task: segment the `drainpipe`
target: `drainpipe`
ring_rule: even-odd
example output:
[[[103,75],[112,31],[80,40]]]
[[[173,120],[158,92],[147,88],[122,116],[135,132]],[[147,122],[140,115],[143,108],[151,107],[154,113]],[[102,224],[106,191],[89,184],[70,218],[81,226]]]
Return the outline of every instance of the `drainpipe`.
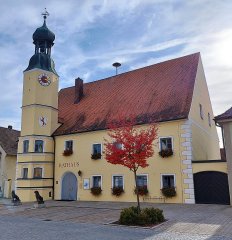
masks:
[[[55,153],[56,145],[55,138],[53,135],[54,147],[54,155],[53,170],[53,189],[52,200],[54,200],[54,196],[55,192],[54,190],[55,182]]]

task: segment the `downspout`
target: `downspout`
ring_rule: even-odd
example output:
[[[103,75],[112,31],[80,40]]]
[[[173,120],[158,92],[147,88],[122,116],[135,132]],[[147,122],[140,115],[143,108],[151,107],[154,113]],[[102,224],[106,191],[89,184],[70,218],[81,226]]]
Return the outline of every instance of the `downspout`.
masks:
[[[222,125],[221,127],[220,125],[222,134],[223,146],[225,157],[226,162],[227,160],[227,159],[225,147],[225,143],[224,134],[224,129]]]
[[[54,145],[54,155],[53,170],[53,189],[52,200],[54,200],[54,196],[55,192],[54,190],[55,182],[55,155],[56,145],[55,138],[56,137],[52,136],[53,137]]]

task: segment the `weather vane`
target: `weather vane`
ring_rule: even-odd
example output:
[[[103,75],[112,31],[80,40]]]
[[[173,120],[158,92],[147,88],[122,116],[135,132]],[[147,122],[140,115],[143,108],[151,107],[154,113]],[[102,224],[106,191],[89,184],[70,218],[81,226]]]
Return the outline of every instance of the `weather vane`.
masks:
[[[41,14],[43,17],[45,21],[48,15],[49,17],[49,14],[46,8],[45,7],[45,12],[44,12]]]

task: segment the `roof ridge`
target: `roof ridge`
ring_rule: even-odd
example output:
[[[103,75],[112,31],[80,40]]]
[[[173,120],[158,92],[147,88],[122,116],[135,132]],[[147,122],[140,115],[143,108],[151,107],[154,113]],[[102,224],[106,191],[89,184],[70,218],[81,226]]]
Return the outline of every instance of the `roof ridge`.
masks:
[[[3,129],[13,131],[20,132],[20,130],[12,129],[14,128],[10,129],[8,127],[4,127],[0,126],[0,130],[2,128]]]
[[[155,65],[157,65],[165,63],[179,59],[186,58],[184,57],[189,57],[195,55],[199,55],[200,57],[200,52],[196,52],[191,54],[190,54],[179,57],[178,57],[171,59],[166,60],[161,62],[156,63],[146,66],[131,70],[125,72],[112,76],[100,79],[99,79],[89,82],[84,83],[84,85],[88,84],[92,84],[96,83],[100,81],[108,80],[112,78],[117,78],[118,76],[122,76],[123,74],[127,74],[132,72],[139,71],[142,69],[153,67]],[[60,89],[60,91],[63,90],[70,88],[76,87],[75,86],[74,84],[73,86],[67,87]]]
[[[112,76],[101,79],[96,80],[91,82],[83,83],[85,84],[89,84],[94,83],[99,81],[108,80],[111,78],[115,78],[124,74],[130,73],[131,72],[138,71],[142,69],[153,67],[155,65],[157,65],[165,63],[179,59],[186,58],[184,57],[189,57],[195,55],[199,55],[200,57],[200,52],[195,52],[197,53],[194,53],[171,59],[166,60],[161,62],[156,63],[146,66],[142,67],[127,71],[128,72],[125,72]]]

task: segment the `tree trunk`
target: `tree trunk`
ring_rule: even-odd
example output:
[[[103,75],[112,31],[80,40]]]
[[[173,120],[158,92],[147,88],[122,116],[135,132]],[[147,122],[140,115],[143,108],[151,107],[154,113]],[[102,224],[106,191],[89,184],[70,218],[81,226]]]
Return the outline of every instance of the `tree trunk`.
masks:
[[[138,189],[136,175],[137,177],[136,172],[136,170],[132,171],[134,172],[135,184],[136,188],[137,202],[137,206],[138,212],[139,214],[141,210],[140,206],[139,193]]]

